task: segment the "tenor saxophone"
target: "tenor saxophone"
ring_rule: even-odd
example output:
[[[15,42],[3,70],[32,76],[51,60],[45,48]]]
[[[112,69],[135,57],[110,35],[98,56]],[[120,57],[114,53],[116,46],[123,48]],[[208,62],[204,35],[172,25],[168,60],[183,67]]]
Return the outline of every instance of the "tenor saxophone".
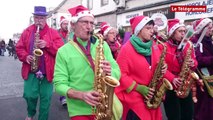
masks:
[[[163,78],[163,74],[161,73],[163,65],[164,65],[165,57],[167,48],[164,43],[158,40],[157,40],[159,43],[163,45],[163,52],[161,53],[160,60],[156,68],[152,79],[148,86],[149,88],[153,88],[155,91],[153,97],[147,100],[145,100],[146,106],[150,109],[154,109],[156,108],[161,104],[163,96],[164,96],[166,91],[168,90],[172,90],[173,88],[171,84],[167,79]]]
[[[188,62],[191,58],[192,51],[193,47],[192,43],[189,40],[190,45],[189,49],[188,49],[184,58],[183,64],[182,64],[181,68],[181,72],[179,74],[180,79],[184,81],[183,82],[182,85],[175,90],[176,94],[179,98],[186,98],[188,96],[192,86],[192,83],[193,85],[195,80],[199,80],[199,76],[194,72],[191,70],[189,64],[188,66]]]
[[[99,43],[97,47],[96,46],[96,50],[95,67],[94,90],[100,93],[101,97],[100,102],[102,104],[97,105],[95,111],[93,111],[95,115],[95,119],[98,120],[111,120],[113,116],[112,108],[113,102],[114,88],[120,85],[119,81],[115,78],[111,76],[107,76],[103,71],[101,67],[100,68],[101,61],[105,60],[103,46],[104,42],[101,36],[95,35],[98,37],[99,41]]]
[[[33,61],[31,63],[31,72],[35,72],[34,73],[38,71],[39,65],[39,60],[40,56],[44,55],[43,54],[43,51],[36,46],[35,44],[40,38],[39,30],[39,26],[38,24],[37,29],[35,34],[35,38],[33,52]]]

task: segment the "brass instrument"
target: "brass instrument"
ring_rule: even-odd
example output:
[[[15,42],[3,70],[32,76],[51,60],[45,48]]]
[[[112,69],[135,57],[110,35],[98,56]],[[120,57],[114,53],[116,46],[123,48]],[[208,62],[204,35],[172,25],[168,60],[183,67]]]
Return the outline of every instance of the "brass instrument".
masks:
[[[99,39],[99,43],[97,47],[96,46],[96,51],[95,68],[95,73],[94,90],[99,92],[101,95],[100,104],[96,106],[96,109],[94,113],[96,118],[94,119],[99,120],[111,120],[113,116],[112,108],[113,102],[114,88],[120,85],[119,81],[116,79],[110,76],[106,76],[101,67],[100,68],[101,61],[105,60],[103,46],[104,42],[102,38],[101,37],[97,35],[97,36]]]
[[[164,41],[168,40],[168,36],[166,34],[167,21],[168,21],[165,15],[161,13],[154,13],[153,15],[152,13],[151,20],[152,18],[154,22],[157,27],[157,34],[156,35],[161,37],[163,40],[160,41],[166,42]]]
[[[201,78],[203,81],[203,82],[205,85],[208,91],[209,95],[213,98],[213,75],[210,75],[209,72],[207,72],[207,73],[202,71],[202,69],[204,69],[208,71],[209,70],[206,68],[201,68],[201,72],[199,69],[197,69],[198,73],[201,77]]]
[[[154,75],[148,87],[151,88],[153,88],[155,90],[154,94],[152,98],[145,101],[147,107],[151,109],[154,109],[158,107],[161,103],[163,97],[167,89],[168,90],[172,90],[173,88],[171,84],[168,80],[164,78],[162,80],[163,74],[161,72],[162,68],[164,64],[166,52],[167,48],[164,43],[160,42],[162,41],[156,40],[159,42],[163,45],[163,51],[160,57],[160,60],[155,70]]]
[[[213,75],[211,76],[202,76],[203,81],[208,91],[209,95],[213,98]]]
[[[180,79],[183,80],[183,84],[179,87],[177,88],[175,92],[176,92],[176,95],[180,98],[184,98],[188,96],[192,86],[192,83],[193,85],[195,80],[199,80],[199,76],[194,72],[191,70],[188,64],[189,59],[190,60],[192,52],[193,46],[191,42],[189,41],[188,41],[190,44],[190,46],[186,53],[186,55],[185,55],[183,63],[181,68],[181,72],[179,74]]]
[[[39,60],[40,56],[44,55],[43,54],[43,51],[36,46],[35,43],[39,40],[40,40],[39,28],[39,24],[37,27],[37,29],[35,34],[35,38],[33,52],[33,62],[31,64],[31,72],[37,72],[38,70],[39,64]]]

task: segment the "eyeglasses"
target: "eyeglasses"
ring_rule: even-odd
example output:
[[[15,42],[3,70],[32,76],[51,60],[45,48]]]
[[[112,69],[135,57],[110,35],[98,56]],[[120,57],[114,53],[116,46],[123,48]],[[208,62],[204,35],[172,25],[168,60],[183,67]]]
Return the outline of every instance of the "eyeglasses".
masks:
[[[176,30],[180,33],[186,33],[186,30]]]
[[[145,26],[144,28],[148,30],[154,30],[154,27],[152,26]]]
[[[88,25],[89,24],[93,26],[94,25],[95,25],[93,21],[80,20],[78,22],[82,23],[84,25]]]

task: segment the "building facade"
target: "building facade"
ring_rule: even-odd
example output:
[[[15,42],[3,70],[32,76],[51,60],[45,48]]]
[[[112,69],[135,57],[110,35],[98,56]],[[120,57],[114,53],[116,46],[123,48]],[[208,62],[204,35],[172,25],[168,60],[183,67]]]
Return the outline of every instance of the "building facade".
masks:
[[[51,16],[52,21],[56,21],[56,28],[60,26],[57,26],[58,22],[59,24],[60,16],[63,15],[67,15],[70,19],[70,15],[67,10],[69,8],[80,4],[85,6],[91,10],[95,17],[96,22],[98,23],[103,22],[107,22],[112,26],[117,28],[121,28],[121,27],[125,29],[125,31],[131,31],[130,26],[129,20],[134,17],[140,15],[144,15],[152,17],[152,15],[156,13],[160,13],[165,15],[167,19],[180,18],[185,21],[188,22],[192,21],[196,19],[199,19],[203,17],[207,17],[212,18],[213,16],[213,0],[74,0],[76,1],[68,0],[64,0],[58,7],[53,10],[54,11],[52,17]],[[170,6],[173,5],[206,5],[207,7],[207,11],[202,13],[200,12],[171,12],[170,10]]]

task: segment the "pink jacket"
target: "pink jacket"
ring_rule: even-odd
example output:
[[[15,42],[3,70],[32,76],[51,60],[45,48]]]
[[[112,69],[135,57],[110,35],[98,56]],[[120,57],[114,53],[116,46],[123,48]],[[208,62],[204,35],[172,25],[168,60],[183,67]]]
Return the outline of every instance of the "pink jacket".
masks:
[[[44,53],[45,65],[45,67],[47,79],[50,82],[52,82],[53,78],[54,66],[55,62],[55,58],[58,48],[60,48],[63,44],[63,42],[57,31],[53,29],[48,27],[48,29],[44,36],[41,39],[45,40],[47,43],[46,47],[42,49]],[[22,77],[24,80],[28,79],[28,74],[30,73],[30,69],[31,65],[26,62],[26,58],[30,53],[30,39],[32,34],[31,34],[34,30],[34,25],[32,25],[30,26],[24,30],[16,46],[16,52],[19,59],[22,63]]]

